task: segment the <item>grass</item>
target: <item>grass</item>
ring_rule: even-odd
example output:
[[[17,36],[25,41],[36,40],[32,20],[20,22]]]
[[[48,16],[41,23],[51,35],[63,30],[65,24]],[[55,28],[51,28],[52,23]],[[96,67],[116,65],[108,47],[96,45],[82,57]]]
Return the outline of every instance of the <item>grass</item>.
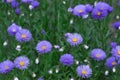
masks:
[[[63,4],[63,0],[39,0],[41,5],[37,8],[31,11],[28,9],[28,5],[20,4],[21,14],[25,13],[24,14],[24,16],[18,15],[15,14],[13,9],[9,5],[5,4],[0,1],[0,53],[0,62],[1,62],[7,59],[13,60],[17,57],[21,55],[23,55],[27,56],[30,60],[30,65],[28,69],[23,71],[16,69],[13,70],[9,73],[5,75],[0,74],[0,80],[11,80],[16,76],[21,80],[35,80],[39,77],[43,76],[46,80],[68,80],[72,77],[76,80],[120,80],[120,76],[119,78],[120,72],[118,67],[115,73],[114,73],[110,70],[108,77],[104,75],[105,71],[109,69],[104,66],[105,61],[97,62],[90,58],[89,54],[92,49],[97,47],[102,49],[106,51],[108,58],[111,54],[110,53],[111,50],[109,44],[111,41],[115,41],[120,44],[119,38],[120,40],[120,35],[119,37],[120,32],[115,30],[111,27],[111,23],[118,20],[115,19],[116,15],[120,16],[119,9],[120,7],[117,7],[117,2],[114,0],[102,0],[103,1],[107,2],[114,7],[114,11],[108,16],[105,19],[101,20],[94,20],[89,17],[89,18],[83,20],[83,19],[74,16],[67,12],[68,7],[70,6],[74,7],[76,4],[80,4],[81,3],[85,4],[89,3],[94,4],[94,0],[65,0],[67,4]],[[70,53],[74,56],[76,60],[80,61],[80,65],[83,64],[89,64],[84,62],[85,59],[88,59],[90,62],[89,66],[90,65],[93,71],[91,78],[87,79],[83,79],[77,76],[76,72],[75,72],[77,65],[74,64],[73,66],[69,67],[64,66],[60,64],[59,60],[60,56],[65,53]],[[14,22],[19,25],[30,30],[32,34],[33,37],[31,41],[27,43],[20,43],[16,41],[14,37],[8,35],[7,30],[8,26]],[[63,47],[66,49],[62,52],[57,51],[59,50],[53,49],[49,54],[43,55],[38,55],[38,54],[35,49],[37,42],[41,40],[46,40],[50,41],[53,45],[58,44]],[[76,47],[70,47],[70,46],[66,41],[63,35],[67,32],[77,32],[81,34],[84,40],[82,44],[80,46]],[[22,48],[21,52],[16,51],[15,48],[18,44],[22,46]],[[37,65],[35,64],[35,60],[38,56],[39,58],[40,63]],[[90,48],[87,50],[82,46],[85,44],[89,45]],[[33,71],[37,75],[35,79],[31,76]],[[44,29],[46,31],[45,35],[42,35],[40,31]],[[53,74],[48,74],[48,72],[51,68],[54,71]],[[8,45],[5,47],[3,45],[4,41],[8,41]],[[55,73],[55,69],[58,67],[60,69],[59,73]],[[73,19],[74,23],[70,24],[70,19]],[[9,12],[12,14],[8,15],[8,13]],[[97,1],[101,1],[101,0],[97,0]],[[29,15],[32,14],[32,16]]]

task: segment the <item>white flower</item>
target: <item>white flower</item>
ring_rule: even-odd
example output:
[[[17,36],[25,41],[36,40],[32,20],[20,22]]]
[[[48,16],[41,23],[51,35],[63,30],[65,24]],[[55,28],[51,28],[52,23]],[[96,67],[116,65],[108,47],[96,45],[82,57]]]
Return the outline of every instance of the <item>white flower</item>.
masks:
[[[88,18],[89,15],[87,14],[85,15],[83,15],[82,18],[84,19]]]
[[[39,58],[36,58],[35,61],[36,64],[40,63],[39,62]]]
[[[36,75],[33,71],[32,76],[33,78],[37,76]]]
[[[112,70],[114,72],[116,72],[116,68],[114,66]]]
[[[29,9],[32,10],[34,7],[31,5],[29,5]]]
[[[57,74],[59,71],[59,69],[57,67],[55,71]]]
[[[10,15],[11,14],[8,10],[8,15]]]
[[[54,45],[55,50],[56,49],[59,49],[61,47],[58,45]]]
[[[70,78],[70,80],[74,80],[74,78]]]
[[[52,74],[53,72],[52,68],[51,70],[48,71],[49,74]]]
[[[8,42],[6,40],[3,44],[3,46],[7,46]]]
[[[89,46],[85,44],[84,47],[86,50],[90,47]]]
[[[85,58],[84,62],[88,62],[87,58],[86,60]]]
[[[21,16],[24,16],[24,13],[22,13]]]
[[[64,2],[63,0],[63,4],[66,4],[65,0]]]
[[[14,77],[14,80],[19,80],[18,77]]]
[[[32,16],[32,13],[30,13],[30,16]]]
[[[21,45],[17,45],[16,48],[17,51],[21,51]]]
[[[120,18],[117,14],[116,19],[120,19]]]
[[[60,48],[59,51],[62,52],[64,51],[64,48]]]
[[[105,75],[108,75],[109,73],[108,69],[106,72],[105,70]]]
[[[118,28],[120,31],[120,26]]]
[[[75,64],[78,65],[79,63],[79,61],[77,60],[75,60]]]
[[[94,4],[95,7],[98,2],[96,1],[95,1]]]
[[[71,19],[70,22],[70,24],[73,24],[73,19]]]

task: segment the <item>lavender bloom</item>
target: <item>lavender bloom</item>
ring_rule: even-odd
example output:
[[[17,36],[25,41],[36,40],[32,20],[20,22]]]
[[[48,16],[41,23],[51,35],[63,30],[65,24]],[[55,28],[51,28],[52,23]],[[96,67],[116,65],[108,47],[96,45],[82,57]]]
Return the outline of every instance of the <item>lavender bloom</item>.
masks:
[[[81,35],[77,33],[75,33],[71,34],[67,39],[67,42],[72,46],[76,46],[82,43],[83,39]]]
[[[114,22],[112,25],[115,29],[119,29],[120,27],[120,21],[116,21],[118,22]]]
[[[107,59],[105,64],[108,68],[112,68],[117,65],[117,63],[115,59],[115,57],[111,57]]]
[[[4,0],[4,2],[9,3],[13,2],[14,1],[16,0]]]
[[[87,14],[86,7],[85,5],[80,4],[76,6],[73,8],[73,15],[77,16],[81,16],[81,17]]]
[[[68,9],[68,12],[72,13],[73,11],[73,10],[70,6]]]
[[[24,69],[28,69],[26,68],[28,67],[30,62],[28,58],[24,56],[21,56],[17,57],[14,61],[15,67],[22,70]]]
[[[21,2],[26,3],[30,3],[35,0],[21,0]]]
[[[15,36],[17,41],[22,42],[27,42],[31,40],[32,36],[31,32],[30,31],[26,29],[24,29],[20,30],[19,32],[17,32]]]
[[[16,10],[15,8],[15,12],[17,15],[20,14],[20,9],[18,7]]]
[[[44,80],[44,79],[40,77],[40,78],[37,79],[39,80]]]
[[[17,8],[19,5],[20,4],[16,1],[13,1],[12,0],[11,5],[13,8]]]
[[[92,12],[93,8],[93,6],[89,4],[87,4],[86,7],[86,11],[88,12]]]
[[[104,2],[98,2],[95,7],[97,9],[102,10],[100,11],[105,11],[112,12],[113,10],[113,8],[111,6]]]
[[[52,49],[52,44],[49,42],[45,40],[41,41],[37,44],[36,49],[38,52],[38,53],[43,54],[50,52]]]
[[[0,73],[5,74],[11,71],[14,67],[14,63],[13,62],[9,60],[6,60],[0,63]]]
[[[106,10],[104,10],[102,11],[94,8],[91,14],[93,19],[102,19],[106,17],[108,13]]]
[[[115,48],[117,45],[117,43],[115,42],[111,42],[110,44],[111,48]]]
[[[120,46],[116,46],[116,47],[112,49],[111,54],[112,52],[112,55],[116,57],[116,59],[120,58]]]
[[[74,57],[70,54],[63,54],[60,58],[60,62],[64,65],[71,66],[74,62]]]
[[[78,75],[79,76],[83,78],[87,78],[91,77],[92,71],[92,69],[87,65],[82,65],[77,67],[76,71]]]
[[[14,35],[22,28],[20,27],[14,23],[11,23],[13,24],[9,26],[7,30],[8,32],[8,34],[13,35]]]
[[[66,38],[70,36],[72,34],[70,33],[65,33],[65,35],[64,35]]]
[[[38,7],[40,3],[37,1],[32,1],[31,4],[33,8],[34,8]]]
[[[102,49],[96,48],[97,49],[93,49],[90,54],[91,54],[91,56],[93,59],[98,61],[102,60],[106,58],[106,54]]]

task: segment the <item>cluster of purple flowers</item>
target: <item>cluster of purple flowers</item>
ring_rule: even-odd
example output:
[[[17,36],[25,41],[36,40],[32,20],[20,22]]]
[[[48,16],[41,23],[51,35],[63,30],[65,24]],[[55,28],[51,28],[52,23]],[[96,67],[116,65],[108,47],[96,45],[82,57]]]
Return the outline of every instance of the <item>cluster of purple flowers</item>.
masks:
[[[31,32],[27,29],[23,29],[19,26],[14,23],[13,24],[9,26],[7,30],[9,35],[15,36],[17,41],[22,42],[27,42],[31,40],[32,36]]]
[[[119,63],[120,65],[120,46],[116,44],[118,43],[115,42],[111,42],[111,44],[110,44],[112,49],[111,52],[112,56],[107,59],[105,64],[108,68],[112,68],[118,65]]]
[[[15,9],[15,13],[18,14],[20,14],[21,11],[19,7],[20,3],[22,2],[23,3],[29,4],[29,8],[32,9],[33,9],[39,6],[40,3],[36,0],[21,0],[21,2],[16,1],[17,0],[5,0],[2,2],[8,3],[12,6],[11,7]]]
[[[95,19],[101,19],[105,18],[108,14],[109,13],[113,11],[113,8],[108,4],[104,2],[98,2],[98,3],[94,5],[94,8],[93,6],[89,4],[85,5],[81,4],[77,5],[73,8],[68,8],[68,12],[71,12],[73,15],[85,18],[88,18],[85,16],[89,14],[87,13],[91,13],[92,18]]]
[[[9,72],[14,68],[16,67],[17,68],[21,70],[27,69],[27,66],[28,68],[30,61],[29,63],[29,59],[25,56],[21,56],[17,57],[14,61],[13,63],[11,60],[6,60],[2,62],[0,62],[0,72],[1,74],[5,74]]]

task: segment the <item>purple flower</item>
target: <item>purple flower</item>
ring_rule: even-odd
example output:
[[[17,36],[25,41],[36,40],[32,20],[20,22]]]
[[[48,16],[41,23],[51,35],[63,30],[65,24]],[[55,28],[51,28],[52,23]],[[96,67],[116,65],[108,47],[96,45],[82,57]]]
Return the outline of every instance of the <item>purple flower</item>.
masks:
[[[112,48],[112,52],[111,50],[112,55],[116,57],[117,59],[120,58],[120,46],[116,46],[115,48]]]
[[[118,22],[114,22],[112,25],[115,29],[119,29],[120,25],[120,21],[116,21]]]
[[[26,3],[30,3],[35,0],[21,0],[21,2]]]
[[[76,6],[73,8],[73,15],[77,16],[81,16],[81,17],[87,14],[86,7],[85,5],[80,4]]]
[[[95,7],[97,9],[102,10],[100,11],[105,11],[112,12],[113,10],[113,8],[111,6],[104,2],[98,2]]]
[[[12,0],[11,5],[13,8],[17,8],[19,5],[20,4],[16,1],[13,1]]]
[[[90,54],[93,59],[98,61],[102,60],[106,58],[106,54],[102,49],[96,48],[97,49],[93,49]]]
[[[8,32],[9,33],[7,34],[14,35],[22,28],[14,23],[11,23],[13,24],[9,26],[7,30]]]
[[[117,65],[117,63],[115,59],[115,57],[111,57],[107,59],[105,64],[108,68],[112,68]]]
[[[120,58],[118,61],[118,64],[120,64]]]
[[[106,10],[101,11],[101,10],[94,8],[91,14],[93,19],[102,19],[106,17],[108,13]]]
[[[68,9],[68,12],[72,13],[73,11],[73,10],[70,6]]]
[[[88,12],[92,12],[93,8],[93,6],[89,4],[87,4],[86,7],[86,11]]]
[[[39,80],[44,80],[44,79],[40,77],[40,78],[37,79]]]
[[[52,44],[49,42],[45,40],[41,41],[37,44],[36,49],[38,52],[38,53],[42,54],[50,52],[52,49]]]
[[[37,1],[32,1],[31,4],[33,8],[34,8],[38,7],[40,3]]]
[[[14,63],[13,62],[9,60],[6,60],[0,63],[0,73],[5,74],[11,71],[14,67]]]
[[[30,62],[28,58],[24,56],[21,56],[17,57],[14,61],[15,67],[22,70],[24,69],[28,69],[26,68],[28,67]]]
[[[27,42],[31,40],[32,36],[32,35],[30,31],[26,29],[22,29],[18,32],[17,32],[15,36],[17,41],[22,42]]]
[[[44,29],[42,29],[41,32],[42,36],[43,35],[46,33]]]
[[[4,0],[4,2],[9,3],[13,2],[14,1],[16,0]]]
[[[16,10],[15,8],[15,12],[17,15],[20,14],[20,9],[18,7]]]
[[[70,35],[67,37],[67,42],[72,46],[76,46],[82,43],[83,39],[81,35],[77,33],[74,33]]]
[[[64,65],[71,66],[74,62],[74,57],[70,54],[63,54],[60,58],[60,62]]]
[[[79,76],[83,78],[87,78],[91,77],[92,71],[92,69],[87,65],[82,65],[77,67],[76,71],[78,75]]]
[[[115,42],[111,42],[110,44],[111,48],[115,48],[117,45],[117,43]]]

